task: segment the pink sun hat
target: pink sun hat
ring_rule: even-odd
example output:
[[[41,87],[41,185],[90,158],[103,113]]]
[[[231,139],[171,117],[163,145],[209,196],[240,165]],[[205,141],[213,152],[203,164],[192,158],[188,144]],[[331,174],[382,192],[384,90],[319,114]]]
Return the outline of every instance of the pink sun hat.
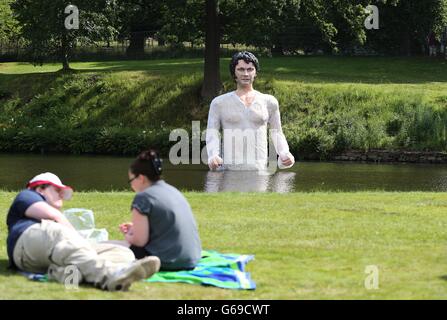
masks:
[[[48,184],[60,188],[62,191],[62,198],[65,200],[70,200],[72,197],[73,192],[73,188],[69,186],[64,185],[59,178],[59,177],[52,173],[48,172],[37,175],[28,182],[27,187],[28,188],[30,189],[40,185]]]

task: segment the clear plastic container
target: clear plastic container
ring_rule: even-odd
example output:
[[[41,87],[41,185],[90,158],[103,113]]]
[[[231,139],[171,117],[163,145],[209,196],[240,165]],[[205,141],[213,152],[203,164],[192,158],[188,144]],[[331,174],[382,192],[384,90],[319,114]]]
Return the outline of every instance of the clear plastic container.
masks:
[[[87,209],[77,208],[70,209],[66,209],[63,213],[70,222],[74,227],[82,236],[90,241],[95,243],[105,241],[107,241],[109,236],[107,230],[103,228],[99,229],[95,228],[95,224],[94,215],[92,211]]]

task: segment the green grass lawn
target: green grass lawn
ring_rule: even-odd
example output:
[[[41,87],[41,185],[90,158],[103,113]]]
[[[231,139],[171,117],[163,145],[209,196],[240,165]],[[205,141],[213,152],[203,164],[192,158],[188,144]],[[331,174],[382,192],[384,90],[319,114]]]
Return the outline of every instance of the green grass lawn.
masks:
[[[447,81],[447,61],[423,58],[359,57],[279,57],[274,58],[260,58],[261,69],[258,76],[274,77],[279,80],[288,80],[319,83],[367,83],[376,84],[387,83],[406,84],[411,83],[418,84],[439,82],[443,83]],[[157,74],[189,74],[193,72],[203,74],[203,59],[167,59],[165,60],[146,60],[83,62],[73,62],[69,65],[75,70],[87,72],[102,71],[145,71]],[[48,63],[41,66],[34,66],[28,63],[17,62],[15,63],[0,63],[0,75],[14,75],[40,73],[51,73],[61,70],[61,65],[57,63]],[[230,58],[222,58],[221,63],[221,74],[225,80],[229,79],[228,66]]]
[[[7,263],[5,241],[7,232],[4,222],[0,228],[0,298],[5,299],[447,299],[447,233],[447,196],[442,193],[391,193],[379,192],[345,193],[318,193],[258,194],[221,193],[217,194],[186,193],[197,218],[204,248],[229,253],[254,254],[256,259],[248,264],[248,269],[257,285],[256,291],[236,291],[182,284],[137,283],[127,293],[110,293],[83,286],[78,291],[68,290],[58,283],[36,283],[5,270]],[[107,227],[111,238],[120,238],[117,226],[121,222],[129,219],[129,207],[133,193],[78,193],[66,206],[92,209],[95,213],[97,227]],[[366,290],[364,284],[366,276],[365,267],[375,265],[379,270],[379,290]],[[5,214],[16,193],[0,192],[1,219],[5,222]]]

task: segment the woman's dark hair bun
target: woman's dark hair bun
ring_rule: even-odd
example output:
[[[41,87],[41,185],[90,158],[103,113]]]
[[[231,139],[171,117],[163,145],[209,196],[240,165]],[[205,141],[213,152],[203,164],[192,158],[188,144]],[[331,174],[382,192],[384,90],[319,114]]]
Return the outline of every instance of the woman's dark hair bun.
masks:
[[[147,176],[149,180],[154,181],[159,180],[162,173],[162,166],[163,162],[158,153],[155,149],[150,149],[141,152],[137,157],[135,161],[131,164],[130,169],[133,174],[137,175],[141,174]]]
[[[158,156],[154,150],[144,150],[146,151],[142,151],[138,156],[137,159],[145,161],[150,161],[156,157]]]

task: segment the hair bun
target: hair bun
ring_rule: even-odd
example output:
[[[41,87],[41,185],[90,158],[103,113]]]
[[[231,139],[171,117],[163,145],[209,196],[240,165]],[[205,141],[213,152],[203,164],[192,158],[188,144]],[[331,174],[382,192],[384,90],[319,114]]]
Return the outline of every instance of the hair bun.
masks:
[[[148,161],[152,160],[155,156],[156,158],[156,153],[152,150],[146,150],[148,151],[144,151],[139,154],[138,157],[139,160]]]

